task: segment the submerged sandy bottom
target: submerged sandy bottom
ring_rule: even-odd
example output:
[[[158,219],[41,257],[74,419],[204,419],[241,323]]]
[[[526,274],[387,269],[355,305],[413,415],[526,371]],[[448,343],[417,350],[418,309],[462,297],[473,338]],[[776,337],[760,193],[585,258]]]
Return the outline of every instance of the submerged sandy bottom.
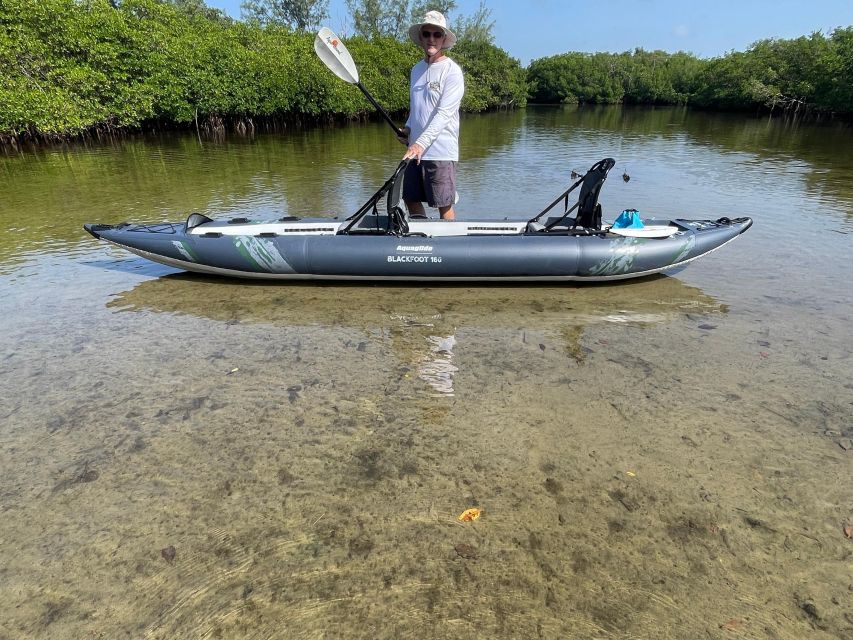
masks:
[[[760,301],[747,313],[670,277],[614,287],[471,288],[254,286],[186,278],[132,277],[120,271],[98,273],[99,293],[78,285],[48,297],[28,286],[6,287],[14,311],[4,318],[0,421],[0,638],[853,638],[853,543],[842,530],[853,517],[851,348],[840,314],[825,313],[818,334],[801,330],[811,313],[792,305],[782,314],[767,314]],[[474,505],[484,510],[479,520],[461,524],[456,516]]]

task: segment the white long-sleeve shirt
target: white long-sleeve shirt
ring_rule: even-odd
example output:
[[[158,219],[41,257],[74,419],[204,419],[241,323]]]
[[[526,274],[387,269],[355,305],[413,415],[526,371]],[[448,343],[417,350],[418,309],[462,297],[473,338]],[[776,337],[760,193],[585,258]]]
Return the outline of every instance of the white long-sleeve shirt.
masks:
[[[406,124],[410,129],[409,143],[416,143],[425,149],[422,160],[444,160],[459,161],[459,108],[464,92],[464,83],[462,71],[458,64],[449,58],[444,57],[437,62],[429,64],[423,59],[412,68],[410,79],[410,112]]]

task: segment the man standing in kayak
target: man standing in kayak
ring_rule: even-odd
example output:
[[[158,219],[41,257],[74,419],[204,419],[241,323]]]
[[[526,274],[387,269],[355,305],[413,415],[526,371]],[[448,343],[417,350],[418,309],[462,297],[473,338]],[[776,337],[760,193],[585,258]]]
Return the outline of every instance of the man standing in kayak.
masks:
[[[408,147],[403,159],[416,159],[407,168],[404,182],[403,197],[411,217],[426,217],[423,202],[438,209],[443,220],[455,219],[456,171],[459,154],[459,110],[464,91],[464,82],[461,67],[443,53],[455,45],[458,37],[446,27],[446,18],[439,11],[428,11],[422,21],[409,28],[409,37],[424,50],[424,58],[413,67],[410,78],[410,113],[404,129],[405,136],[398,139]]]

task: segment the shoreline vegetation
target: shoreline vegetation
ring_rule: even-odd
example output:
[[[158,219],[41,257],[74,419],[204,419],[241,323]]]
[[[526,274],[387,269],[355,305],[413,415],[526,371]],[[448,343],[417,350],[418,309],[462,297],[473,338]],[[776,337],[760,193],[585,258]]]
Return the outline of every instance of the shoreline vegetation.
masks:
[[[639,49],[623,53],[567,53],[533,60],[527,69],[530,102],[540,103],[670,105],[688,105],[707,109],[780,113],[793,116],[834,117],[852,118],[853,114],[853,27],[836,29],[827,36],[817,33],[793,39],[764,39],[753,44],[744,52],[731,52],[718,58],[702,59],[685,52],[669,53]]]
[[[245,134],[283,127],[367,119],[375,116],[358,91],[330,74],[313,53],[314,25],[310,21],[269,19],[260,0],[244,3],[251,16],[237,21],[197,0],[5,0],[0,7],[0,146],[9,151],[28,145],[164,130],[183,130],[208,135],[232,131]],[[458,19],[460,41],[450,54],[466,71],[466,93],[462,109],[468,112],[518,108],[531,103],[672,105],[850,119],[853,114],[853,26],[789,40],[761,40],[744,52],[731,52],[719,58],[701,59],[687,53],[637,50],[618,54],[572,52],[533,60],[527,68],[494,43],[488,9],[483,2],[475,15]],[[365,84],[388,111],[402,117],[408,107],[408,71],[420,52],[398,28],[409,20],[402,16],[383,29],[364,12],[376,3],[349,0],[357,35],[345,36]],[[325,18],[322,6],[313,6],[312,20]],[[445,0],[445,13],[456,7]]]

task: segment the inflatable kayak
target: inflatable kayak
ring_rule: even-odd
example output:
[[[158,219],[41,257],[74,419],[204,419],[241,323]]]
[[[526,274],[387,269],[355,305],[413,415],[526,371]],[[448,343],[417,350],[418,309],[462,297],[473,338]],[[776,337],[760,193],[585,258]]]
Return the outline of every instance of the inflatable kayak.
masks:
[[[347,219],[286,217],[275,220],[251,220],[245,217],[218,221],[194,212],[184,222],[149,224],[87,224],[83,227],[94,236],[148,259],[187,271],[241,278],[410,281],[602,281],[641,277],[680,267],[732,241],[752,225],[751,218],[701,220],[641,218],[631,209],[617,219],[630,219],[630,225],[604,224],[598,196],[614,160],[608,158],[597,163],[533,219],[441,221],[408,217],[400,198],[406,161],[362,207]],[[578,199],[570,206],[570,194],[579,188]]]

